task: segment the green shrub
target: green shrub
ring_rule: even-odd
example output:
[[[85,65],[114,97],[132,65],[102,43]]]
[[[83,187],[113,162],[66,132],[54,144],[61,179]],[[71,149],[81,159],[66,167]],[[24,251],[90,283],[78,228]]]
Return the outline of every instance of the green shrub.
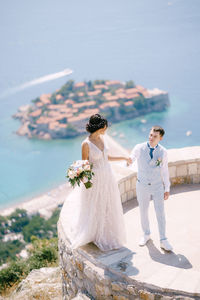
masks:
[[[141,110],[145,108],[146,108],[147,102],[145,98],[141,96],[139,97],[138,98],[134,100],[134,106],[137,110]]]
[[[60,94],[65,98],[67,98],[69,94],[69,93],[73,92],[74,86],[74,81],[72,80],[70,80],[65,83],[67,84],[64,84],[58,92]]]
[[[26,210],[22,209],[17,209],[10,215],[9,215],[8,219],[12,221],[12,223],[9,228],[11,232],[21,232],[23,227],[27,225],[29,222],[29,218]]]
[[[0,215],[0,240],[6,232],[8,228],[8,221],[6,217]]]
[[[20,252],[24,247],[24,243],[18,240],[14,240],[14,241],[1,242],[0,245],[0,264],[6,263],[5,262],[9,259],[7,258],[15,260],[16,258],[16,254]]]
[[[32,243],[29,252],[30,256],[25,260],[21,259],[17,259],[17,260],[12,262],[5,268],[0,271],[0,293],[4,292],[7,289],[11,287],[15,284],[19,282],[28,275],[30,271],[34,269],[38,269],[42,267],[46,267],[55,266],[58,264],[58,242],[57,237],[49,240],[45,239],[41,240],[35,237],[31,237]]]
[[[32,100],[33,104],[34,103],[40,102],[40,97],[36,97],[38,98]]]
[[[10,287],[17,282],[18,282],[25,277],[28,273],[28,267],[26,263],[27,262],[20,259],[18,259],[18,260],[11,263],[10,264],[9,266],[5,268],[0,271],[0,292],[4,291],[5,290]]]
[[[131,81],[127,81],[125,85],[125,89],[134,88],[135,88],[135,84],[134,81],[130,80]]]
[[[39,216],[40,215],[37,215],[33,216],[29,223],[24,227],[22,231],[24,236],[24,240],[27,242],[30,242],[31,240],[31,236],[36,236],[39,238],[46,238],[47,236],[47,229],[45,225],[45,219]]]
[[[31,238],[32,243],[32,247],[29,252],[30,252],[30,256],[28,260],[29,266],[29,270],[36,269],[50,265],[56,263],[58,259],[58,248],[57,244],[58,242],[57,238],[54,238],[50,240],[45,239],[41,240],[35,237]]]

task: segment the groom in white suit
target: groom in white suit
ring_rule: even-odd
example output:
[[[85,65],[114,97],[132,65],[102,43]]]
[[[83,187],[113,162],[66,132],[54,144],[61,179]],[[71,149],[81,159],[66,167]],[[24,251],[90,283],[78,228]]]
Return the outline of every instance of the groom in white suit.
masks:
[[[160,236],[160,247],[167,251],[171,251],[172,247],[168,241],[166,235],[165,223],[164,200],[167,200],[169,196],[170,186],[168,168],[168,163],[167,152],[165,148],[158,143],[163,139],[165,132],[163,128],[159,126],[153,126],[150,131],[149,136],[149,141],[141,144],[137,144],[133,149],[131,153],[129,163],[133,163],[137,159],[138,166],[138,170],[136,187],[137,199],[139,204],[141,221],[143,235],[139,243],[140,246],[144,246],[150,238],[150,231],[148,215],[149,202],[151,198],[153,199],[158,225],[159,232]]]

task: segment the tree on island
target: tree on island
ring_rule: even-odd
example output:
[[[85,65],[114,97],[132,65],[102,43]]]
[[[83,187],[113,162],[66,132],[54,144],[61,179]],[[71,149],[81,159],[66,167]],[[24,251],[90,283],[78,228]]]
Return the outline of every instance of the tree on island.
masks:
[[[88,89],[88,91],[94,91],[95,89],[94,90],[94,85],[92,81],[91,80],[87,82],[86,82]]]
[[[134,88],[136,87],[134,81],[132,80],[128,81],[127,81],[125,85],[125,89]]]
[[[65,85],[64,84],[58,92],[58,94],[60,94],[65,98],[67,98],[69,94],[69,93],[73,92],[74,88],[74,81],[72,80],[68,80],[70,81],[67,81]]]

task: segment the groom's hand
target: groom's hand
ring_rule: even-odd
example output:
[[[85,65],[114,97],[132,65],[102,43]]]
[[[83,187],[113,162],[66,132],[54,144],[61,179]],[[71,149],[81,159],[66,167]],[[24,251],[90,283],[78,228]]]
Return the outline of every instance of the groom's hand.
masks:
[[[133,162],[131,158],[129,157],[127,161],[127,166],[131,165]]]
[[[169,192],[165,192],[164,195],[164,200],[167,200],[169,197],[170,193]]]

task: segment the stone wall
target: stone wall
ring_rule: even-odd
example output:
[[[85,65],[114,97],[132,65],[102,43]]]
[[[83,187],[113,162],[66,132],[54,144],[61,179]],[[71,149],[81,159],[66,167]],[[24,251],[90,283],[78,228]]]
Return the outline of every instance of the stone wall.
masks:
[[[101,252],[95,245],[91,243],[72,251],[69,246],[69,244],[61,223],[58,223],[59,243],[60,263],[62,278],[62,286],[63,300],[68,300],[75,299],[79,300],[83,299],[102,300],[182,300],[195,300],[200,299],[198,294],[192,295],[189,293],[163,288],[135,280],[127,275],[125,272],[127,265],[121,258],[125,256],[128,261],[131,252],[126,248],[115,250],[105,253]],[[86,298],[81,296],[76,298],[75,297],[80,294],[88,296]]]
[[[131,254],[127,248],[123,248],[118,251],[112,251],[106,254],[102,252],[92,243],[72,251],[69,246],[67,237],[60,221],[58,225],[60,263],[62,274],[62,279],[63,299],[68,300],[72,299],[80,293],[87,295],[89,299],[94,299],[101,300],[105,299],[124,300],[137,300],[141,299],[148,300],[178,300],[200,299],[200,295],[188,293],[176,290],[164,289],[144,282],[140,282],[125,275],[126,265],[122,259],[124,256],[126,262]],[[168,150],[170,178],[172,185],[187,183],[200,183],[200,147],[189,147],[191,148],[175,149]],[[136,197],[136,184],[137,170],[128,168],[113,164],[113,166],[119,185],[121,197],[123,203]]]
[[[179,184],[200,183],[200,146],[190,147],[178,149],[172,149],[168,150],[169,174],[170,178],[171,186]],[[123,168],[117,165],[113,164],[113,168],[117,176],[122,202],[123,203],[132,199],[136,197],[136,191],[137,169],[136,165],[133,169]]]

